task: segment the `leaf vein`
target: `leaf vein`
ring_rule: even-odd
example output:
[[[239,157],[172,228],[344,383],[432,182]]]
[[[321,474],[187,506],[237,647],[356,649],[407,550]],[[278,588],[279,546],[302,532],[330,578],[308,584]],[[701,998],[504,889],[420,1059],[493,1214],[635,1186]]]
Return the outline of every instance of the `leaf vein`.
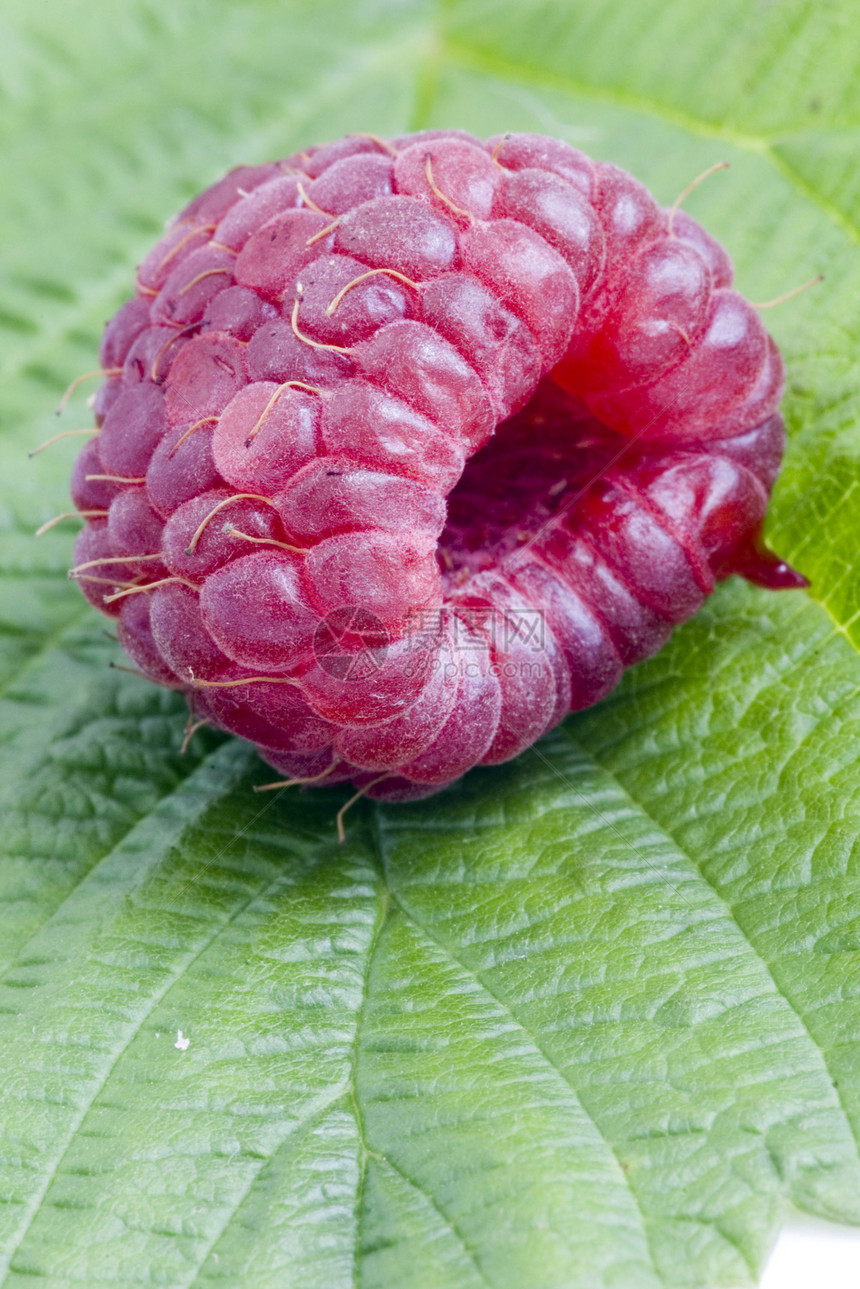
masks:
[[[445,1225],[453,1234],[472,1263],[482,1283],[493,1289],[492,1282],[488,1279],[479,1262],[477,1254],[454,1220],[443,1210],[434,1196],[417,1181],[406,1173],[402,1168],[389,1157],[374,1154],[376,1158],[399,1176],[405,1182],[426,1199]]]
[[[817,189],[805,180],[775,149],[786,136],[784,131],[768,135],[751,135],[692,115],[664,105],[645,96],[591,84],[560,73],[550,73],[448,39],[445,48],[451,62],[466,69],[509,79],[632,110],[683,129],[692,134],[703,138],[720,140],[768,161],[799,194],[814,202],[854,243],[860,244],[860,229],[853,223]]]
[[[238,904],[234,910],[204,938],[197,950],[178,963],[168,974],[161,987],[153,991],[137,1019],[123,1035],[104,1072],[99,1078],[90,1095],[81,1107],[59,1147],[54,1163],[50,1166],[30,1208],[23,1230],[8,1254],[0,1289],[7,1284],[9,1273],[15,1270],[12,1264],[40,1212],[51,1185],[59,1173],[65,1158],[92,1107],[107,1085],[114,1070],[152,1013],[188,970],[254,901],[275,888],[282,879],[279,874],[262,889],[254,891]]]
[[[390,896],[407,919],[424,935],[464,971],[506,1014],[514,1025],[528,1040],[536,1052],[557,1075],[574,1097],[577,1104],[592,1125],[596,1134],[611,1153],[621,1180],[633,1200],[641,1226],[642,1234],[652,1268],[658,1279],[662,1279],[651,1245],[647,1218],[638,1193],[622,1163],[614,1144],[607,1138],[600,1125],[583,1102],[579,1091],[572,1079],[545,1048],[538,1037],[514,1012],[506,999],[490,987],[468,963],[403,903],[388,881],[379,811],[374,807],[374,832],[378,839],[378,851]]]
[[[292,1124],[269,1156],[261,1160],[259,1166],[232,1202],[219,1228],[203,1252],[193,1278],[187,1285],[187,1289],[193,1289],[201,1283],[200,1279],[206,1260],[223,1237],[253,1189],[263,1171],[270,1166],[279,1153],[295,1138],[306,1131],[313,1125],[323,1120],[327,1114],[344,1097],[345,1087],[341,1085],[333,1094],[298,1121]]]
[[[90,606],[85,603],[76,607],[75,613],[61,625],[48,635],[44,636],[40,642],[0,685],[0,702],[6,697],[9,691],[23,675],[43,660],[44,656],[57,646],[66,634],[78,628],[83,620],[90,615]]]
[[[707,885],[724,908],[727,916],[735,926],[749,950],[764,969],[777,995],[783,999],[805,1034],[811,1047],[819,1056],[830,1083],[858,1158],[860,1161],[860,1136],[855,1128],[839,1087],[839,1082],[830,1069],[826,1054],[813,1035],[800,1008],[780,984],[771,965],[758,949],[744,928],[732,904],[721,891],[719,884],[710,877],[698,859],[668,827],[651,814],[646,805],[635,796],[609,767],[603,764],[595,753],[582,747],[568,730],[564,730],[567,739],[584,757],[588,757],[617,784],[618,789],[635,808],[677,848]]]
[[[367,961],[362,982],[362,989],[356,1015],[356,1022],[350,1059],[349,1091],[360,1144],[359,1168],[354,1209],[355,1237],[352,1276],[353,1289],[359,1289],[361,1273],[361,1231],[363,1202],[366,1185],[368,1156],[373,1153],[367,1143],[364,1120],[357,1088],[357,1074],[364,1014],[369,995],[370,979],[373,964],[390,908],[390,893],[383,879],[380,883],[379,909],[368,948]]]

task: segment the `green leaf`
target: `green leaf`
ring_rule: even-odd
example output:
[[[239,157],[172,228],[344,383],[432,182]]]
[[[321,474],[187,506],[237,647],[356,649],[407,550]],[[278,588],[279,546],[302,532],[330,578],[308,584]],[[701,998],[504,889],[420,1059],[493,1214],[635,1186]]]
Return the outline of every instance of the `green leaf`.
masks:
[[[48,0],[7,7],[0,37],[0,140],[8,171],[0,222],[0,713],[2,856],[0,863],[0,1285],[318,1286],[322,1289],[697,1289],[753,1283],[790,1208],[860,1223],[860,589],[857,560],[860,189],[857,178],[860,17],[847,0],[702,7],[691,0],[598,1],[573,8],[560,0],[363,0],[351,3]],[[345,791],[254,795],[271,775],[248,746],[201,732],[181,756],[183,713],[178,698],[108,666],[122,655],[67,579],[72,524],[32,541],[32,529],[65,508],[72,440],[27,463],[24,451],[58,430],[86,425],[85,386],[58,423],[52,413],[67,382],[93,366],[102,322],[130,291],[134,268],[171,212],[223,170],[356,129],[389,133],[429,125],[543,130],[633,170],[665,203],[717,159],[732,165],[692,193],[686,205],[730,248],[744,293],[765,301],[822,271],[825,284],[766,315],[787,359],[790,447],[770,516],[770,541],[810,577],[811,591],[773,595],[733,581],[604,703],[574,717],[513,764],[475,772],[442,796],[405,807],[354,806],[343,847],[333,828]]]

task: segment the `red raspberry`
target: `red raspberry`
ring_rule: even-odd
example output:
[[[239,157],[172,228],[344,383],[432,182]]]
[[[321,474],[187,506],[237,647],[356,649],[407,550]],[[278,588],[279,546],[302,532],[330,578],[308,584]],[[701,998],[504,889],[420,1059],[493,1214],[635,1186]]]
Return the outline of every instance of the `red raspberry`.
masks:
[[[771,588],[804,582],[760,545],[761,524],[783,448],[781,359],[754,309],[733,291],[727,254],[684,212],[661,210],[637,180],[556,140],[521,133],[481,142],[462,131],[435,131],[388,140],[360,134],[273,163],[234,171],[186,207],[140,268],[136,296],[109,322],[100,353],[107,378],[96,399],[99,436],[80,453],[71,484],[75,505],[89,516],[76,546],[76,574],[90,602],[117,619],[121,643],[146,676],[187,693],[196,716],[252,740],[271,764],[293,778],[329,783],[348,780],[378,799],[406,799],[437,790],[473,766],[514,757],[562,718],[608,694],[626,667],[654,653],[722,578],[736,572]]]

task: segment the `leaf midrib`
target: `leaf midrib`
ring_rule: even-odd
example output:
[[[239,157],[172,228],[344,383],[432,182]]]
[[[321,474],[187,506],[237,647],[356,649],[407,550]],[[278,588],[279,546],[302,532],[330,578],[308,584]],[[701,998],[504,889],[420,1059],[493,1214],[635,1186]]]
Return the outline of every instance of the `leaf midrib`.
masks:
[[[443,952],[448,959],[458,965],[464,972],[505,1014],[532,1046],[535,1052],[558,1077],[567,1091],[573,1095],[576,1104],[592,1126],[596,1136],[604,1145],[615,1162],[617,1180],[621,1181],[633,1200],[649,1262],[658,1282],[662,1280],[652,1248],[647,1220],[638,1194],[613,1143],[606,1137],[601,1127],[584,1104],[580,1092],[571,1079],[546,1050],[538,1038],[511,1009],[507,1001],[487,984],[473,967],[455,952],[453,948],[437,935],[404,904],[390,883],[379,807],[374,803],[371,807],[371,832],[381,874],[391,900],[416,931]]]

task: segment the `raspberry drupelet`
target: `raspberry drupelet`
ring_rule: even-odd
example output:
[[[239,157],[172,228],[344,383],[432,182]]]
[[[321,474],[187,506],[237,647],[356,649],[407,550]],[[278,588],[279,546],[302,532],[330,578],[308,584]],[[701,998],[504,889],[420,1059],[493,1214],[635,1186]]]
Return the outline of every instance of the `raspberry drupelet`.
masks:
[[[124,650],[147,677],[186,693],[195,719],[242,736],[289,779],[327,784],[350,780],[369,796],[397,801],[434,793],[473,767],[515,757],[566,715],[606,696],[627,667],[655,653],[722,579],[735,572],[769,588],[801,586],[805,580],[765,549],[759,535],[784,446],[781,359],[756,310],[732,289],[732,265],[724,250],[683,210],[662,210],[634,177],[554,139],[522,133],[481,140],[461,131],[430,131],[387,140],[359,134],[272,163],[233,171],[187,206],[139,268],[136,294],[107,325],[100,356],[106,378],[94,400],[98,432],[79,455],[72,478],[73,504],[88,518],[76,544],[74,574],[91,604],[115,618]]]

